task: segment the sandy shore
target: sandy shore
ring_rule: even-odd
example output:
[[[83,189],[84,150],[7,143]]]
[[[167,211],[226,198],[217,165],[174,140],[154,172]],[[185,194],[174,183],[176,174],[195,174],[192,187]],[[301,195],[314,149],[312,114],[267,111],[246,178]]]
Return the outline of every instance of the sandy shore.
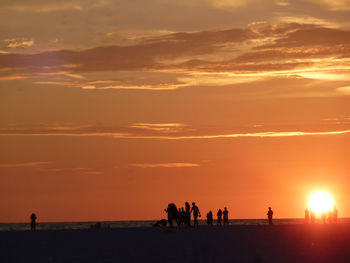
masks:
[[[274,262],[287,263],[308,262],[312,263],[329,262],[335,263],[350,262],[350,224],[340,224],[338,225],[315,225],[311,226],[299,225],[210,227],[203,226],[198,229],[183,228],[179,230],[169,231],[163,228],[133,228],[117,229],[38,231],[34,233],[27,231],[8,231],[0,232],[0,261],[5,263],[16,262],[36,263],[41,262],[185,262],[193,263],[206,262]]]

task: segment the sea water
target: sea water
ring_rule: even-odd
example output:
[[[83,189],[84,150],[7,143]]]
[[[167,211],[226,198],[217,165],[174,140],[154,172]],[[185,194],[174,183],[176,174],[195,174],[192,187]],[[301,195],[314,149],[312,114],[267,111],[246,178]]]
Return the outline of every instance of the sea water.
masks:
[[[109,228],[125,228],[148,227],[152,227],[156,220],[149,220],[145,221],[110,221],[88,222],[37,222],[37,230],[68,230],[89,229],[98,227],[102,229]],[[26,223],[0,223],[0,231],[19,231],[30,230],[30,222]],[[232,219],[228,221],[230,225],[267,225],[268,223],[266,219]],[[303,224],[305,219],[299,218],[295,219],[274,219],[273,221],[275,225],[290,224]],[[350,218],[339,218],[337,223],[350,223]],[[206,225],[206,220],[199,220],[199,225]],[[322,223],[319,219],[315,223],[320,224]],[[214,221],[214,225],[217,223]]]

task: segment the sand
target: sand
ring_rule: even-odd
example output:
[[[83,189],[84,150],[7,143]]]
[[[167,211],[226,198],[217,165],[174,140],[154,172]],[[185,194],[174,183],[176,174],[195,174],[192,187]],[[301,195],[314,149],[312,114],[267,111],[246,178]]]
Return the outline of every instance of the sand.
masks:
[[[198,229],[181,228],[170,231],[165,228],[139,228],[80,230],[60,230],[31,232],[27,231],[6,231],[0,232],[0,262],[6,263],[15,262],[95,262],[186,262],[192,263],[207,262],[272,262],[290,263],[306,262],[314,263],[330,262],[335,263],[350,262],[350,224],[326,225],[314,225],[243,226],[215,227],[202,226]]]

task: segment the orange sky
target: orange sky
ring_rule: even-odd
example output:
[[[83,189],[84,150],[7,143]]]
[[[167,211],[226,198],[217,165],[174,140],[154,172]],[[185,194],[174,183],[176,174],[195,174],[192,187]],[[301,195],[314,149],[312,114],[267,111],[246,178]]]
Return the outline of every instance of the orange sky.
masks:
[[[215,0],[168,1],[150,0],[145,6],[142,0],[132,1],[51,1],[36,0],[29,4],[19,1],[3,1],[0,5],[0,214],[0,222],[24,222],[35,211],[40,221],[136,220],[165,218],[164,209],[170,201],[181,207],[185,201],[195,201],[204,215],[209,211],[228,206],[231,218],[264,218],[268,206],[272,206],[277,217],[302,217],[310,193],[322,189],[332,194],[341,216],[350,216],[348,188],[350,165],[347,157],[350,152],[350,20],[350,1],[277,0],[273,1],[254,0],[246,1]]]

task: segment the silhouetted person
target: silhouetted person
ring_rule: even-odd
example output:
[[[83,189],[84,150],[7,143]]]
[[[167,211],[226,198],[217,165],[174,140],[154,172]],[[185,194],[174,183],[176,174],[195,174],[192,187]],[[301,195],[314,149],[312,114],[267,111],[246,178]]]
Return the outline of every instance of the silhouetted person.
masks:
[[[191,212],[193,213],[194,221],[194,227],[196,227],[196,225],[198,229],[198,215],[200,218],[201,216],[199,209],[195,204],[195,202],[193,202],[192,205]]]
[[[338,215],[338,211],[336,207],[334,205],[333,212],[333,222],[336,223],[337,223]]]
[[[181,219],[181,210],[179,207],[178,211],[177,215],[178,213],[178,218],[177,222],[179,226],[180,226],[182,222]]]
[[[186,215],[183,207],[182,207],[179,213],[180,219],[179,217],[180,223],[181,224],[185,224],[185,219]]]
[[[209,211],[207,214],[207,224],[209,225],[213,225],[213,216],[212,211]]]
[[[222,223],[222,211],[220,208],[217,213],[217,225],[220,225],[221,227]]]
[[[223,213],[223,225],[228,225],[229,224],[228,217],[229,212],[225,206]]]
[[[305,224],[309,224],[309,218],[310,212],[308,208],[306,208],[305,211]]]
[[[186,223],[190,228],[191,224],[191,210],[190,206],[188,202],[186,202],[185,205],[185,219]]]
[[[267,215],[268,217],[268,224],[271,225],[273,224],[272,220],[273,216],[273,212],[270,206],[268,209]]]
[[[174,219],[177,224],[178,224],[178,211],[176,205],[173,203],[169,203],[168,206],[168,208],[164,210],[167,212],[168,218],[168,222],[171,228],[172,226],[173,228],[173,221]]]
[[[157,223],[153,224],[153,227],[161,227],[161,226],[165,227],[167,223],[167,220],[166,219],[162,219],[157,221],[155,222]]]
[[[35,213],[32,213],[31,218],[30,216],[31,222],[31,231],[36,231],[36,221],[37,217],[36,217]]]
[[[333,211],[331,210],[329,210],[327,214],[328,223],[331,224],[333,223]]]
[[[311,215],[310,218],[311,224],[314,224],[316,217],[315,212],[313,211],[311,211]]]

